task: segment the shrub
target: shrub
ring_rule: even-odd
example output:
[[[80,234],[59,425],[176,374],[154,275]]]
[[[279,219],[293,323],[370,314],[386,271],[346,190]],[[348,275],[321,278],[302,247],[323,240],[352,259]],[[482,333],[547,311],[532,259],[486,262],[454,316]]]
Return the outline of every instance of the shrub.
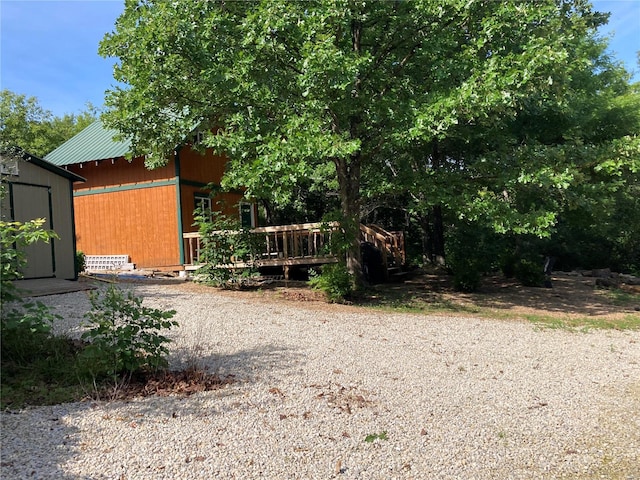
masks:
[[[248,229],[243,229],[237,219],[230,218],[218,211],[195,210],[195,225],[198,226],[201,239],[200,261],[203,265],[197,272],[204,275],[206,283],[227,288],[242,285],[245,279],[254,275],[257,271],[255,261],[261,249],[260,245],[261,239],[257,236],[251,234]],[[224,265],[229,265],[241,261],[247,268],[236,268],[220,267]]]
[[[76,274],[83,272],[85,269],[85,262],[86,258],[85,254],[81,251],[77,251],[75,255],[75,268]]]
[[[478,267],[478,264],[471,259],[461,259],[460,261],[456,262],[451,267],[453,271],[454,288],[458,291],[465,292],[476,292],[480,286],[482,273]]]
[[[525,286],[541,287],[544,283],[545,277],[542,264],[533,260],[524,258],[526,259],[521,259],[515,264],[514,273],[516,279]]]
[[[326,294],[329,301],[334,302],[342,302],[354,293],[354,285],[353,280],[344,263],[323,265],[320,275],[319,273],[311,277],[309,283],[313,289],[322,291]]]
[[[52,238],[57,238],[53,231],[43,229],[44,219],[37,219],[26,222],[0,220],[0,301],[2,306],[0,314],[0,335],[1,355],[3,360],[8,361],[25,362],[37,355],[44,340],[49,336],[52,322],[56,318],[44,304],[30,299],[23,299],[19,289],[15,286],[14,281],[22,277],[21,271],[26,264],[26,258],[24,254],[24,247],[39,241],[47,242]]]
[[[170,319],[175,315],[176,311],[166,311],[142,306],[142,298],[134,296],[132,292],[126,292],[111,284],[103,293],[90,292],[91,310],[85,316],[89,330],[82,335],[83,339],[89,340],[89,344],[80,355],[80,363],[86,367],[94,378],[108,376],[116,379],[121,376],[143,370],[156,370],[167,365],[166,356],[168,352],[166,345],[171,340],[159,332],[179,325]]]
[[[1,319],[1,333],[0,337],[1,347],[1,356],[3,361],[13,361],[19,363],[27,363],[40,355],[41,347],[49,337],[53,321],[60,317],[51,313],[48,307],[40,302],[29,300],[15,302],[9,306],[3,303]]]
[[[475,222],[462,222],[449,230],[446,240],[447,253],[446,262],[454,277],[454,288],[459,291],[470,292],[476,291],[480,285],[482,275],[493,270],[497,267],[501,246],[503,239],[496,234],[483,224]]]

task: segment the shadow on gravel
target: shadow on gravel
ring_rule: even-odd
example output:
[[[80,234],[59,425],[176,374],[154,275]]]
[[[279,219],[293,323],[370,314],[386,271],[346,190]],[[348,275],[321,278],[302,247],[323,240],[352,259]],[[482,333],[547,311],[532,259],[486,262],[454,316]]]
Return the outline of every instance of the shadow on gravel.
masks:
[[[194,358],[192,349],[179,349],[172,354],[172,361],[187,367],[196,367],[227,380],[211,391],[198,395],[153,394],[146,397],[135,396],[117,400],[88,401],[70,404],[34,408],[14,413],[1,412],[1,439],[0,478],[7,479],[30,478],[54,478],[64,480],[91,480],[90,476],[71,474],[65,466],[81,457],[96,458],[108,453],[114,446],[105,441],[101,425],[116,423],[124,429],[135,429],[148,424],[166,424],[182,417],[189,416],[204,418],[224,414],[233,410],[255,408],[253,400],[244,396],[242,386],[273,376],[280,377],[298,369],[302,363],[303,356],[296,352],[273,344],[222,355],[212,354]],[[127,472],[112,471],[104,473],[111,479]],[[80,421],[86,425],[82,431],[73,424]],[[274,394],[270,390],[266,388],[265,395]]]
[[[2,448],[0,464],[0,478],[7,479],[38,478],[46,478],[66,480],[91,480],[91,476],[72,474],[67,471],[66,464],[80,455],[85,448],[80,437],[80,429],[68,423],[68,418],[80,416],[91,407],[91,403],[84,403],[69,404],[29,409],[18,412],[1,412],[1,440]]]
[[[144,417],[148,416],[173,417],[180,415],[209,416],[223,413],[230,408],[210,403],[211,396],[222,398],[237,396],[239,405],[244,403],[243,396],[244,386],[269,377],[282,377],[297,370],[302,364],[302,355],[294,351],[273,344],[223,355],[213,354],[194,358],[192,349],[178,349],[172,352],[171,361],[174,368],[197,373],[188,376],[183,385],[172,382],[164,385],[159,381],[145,388],[135,387],[122,393],[116,401],[103,404],[102,408],[119,410],[124,402],[130,402],[128,408],[133,408],[138,416]],[[206,396],[194,395],[206,392]],[[198,377],[203,380],[198,385]]]
[[[189,348],[179,348],[172,352],[171,361],[181,368],[191,366],[222,375],[233,375],[239,380],[246,382],[251,382],[257,377],[271,373],[281,374],[299,365],[303,357],[300,353],[278,345],[268,344],[262,346],[238,351],[227,354],[213,354],[201,356],[194,356],[194,352]]]

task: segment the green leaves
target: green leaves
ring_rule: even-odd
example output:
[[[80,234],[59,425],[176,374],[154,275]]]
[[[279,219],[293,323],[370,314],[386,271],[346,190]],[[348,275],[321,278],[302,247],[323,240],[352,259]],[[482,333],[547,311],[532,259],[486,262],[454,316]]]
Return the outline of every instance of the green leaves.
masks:
[[[87,105],[87,111],[77,114],[66,114],[61,117],[54,116],[50,111],[44,109],[40,106],[36,97],[28,97],[5,89],[0,92],[0,131],[2,135],[2,146],[17,146],[34,155],[41,157],[52,151],[94,121],[96,117],[96,110],[91,104]]]
[[[13,281],[22,277],[21,269],[25,266],[26,262],[23,247],[41,241],[47,241],[58,236],[52,231],[43,229],[44,219],[37,219],[27,222],[6,221],[0,218],[0,302],[2,306],[0,310],[0,343],[3,360],[20,361],[31,356],[40,342],[50,334],[52,322],[59,316],[52,314],[46,306],[39,302],[23,299],[20,291],[15,285]],[[0,185],[0,197],[4,197],[4,185]]]
[[[81,353],[81,361],[96,378],[102,376],[117,377],[123,373],[129,374],[146,368],[153,370],[166,366],[167,344],[171,340],[159,332],[178,325],[172,318],[175,314],[175,310],[167,311],[142,306],[142,297],[136,297],[131,291],[125,292],[111,284],[104,292],[90,292],[91,309],[86,315],[88,329],[81,337],[90,341],[90,345]]]
[[[639,96],[627,83],[628,75],[606,55],[606,43],[595,31],[607,18],[582,1],[469,2],[465,0],[398,2],[313,1],[309,2],[129,2],[114,31],[101,42],[101,53],[119,58],[115,77],[127,86],[108,93],[105,124],[133,137],[135,153],[148,155],[148,166],[160,165],[196,126],[217,133],[206,136],[205,144],[230,158],[222,184],[226,188],[246,188],[245,193],[285,212],[305,209],[300,190],[321,192],[329,199],[339,199],[343,217],[355,222],[363,214],[362,197],[371,203],[392,203],[419,216],[443,207],[450,226],[463,220],[486,221],[496,232],[549,236],[567,205],[580,203],[589,192],[584,182],[603,182],[614,189],[633,183],[638,171]]]

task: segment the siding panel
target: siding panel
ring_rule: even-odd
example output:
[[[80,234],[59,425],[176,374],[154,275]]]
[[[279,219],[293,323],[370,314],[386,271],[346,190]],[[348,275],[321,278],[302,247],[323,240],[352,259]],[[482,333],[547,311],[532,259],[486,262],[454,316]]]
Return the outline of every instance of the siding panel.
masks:
[[[210,183],[219,184],[223,174],[227,161],[226,157],[214,155],[209,148],[204,155],[192,150],[188,146],[179,151],[180,165],[180,175],[182,180],[201,182],[205,184]]]
[[[78,249],[89,255],[125,254],[130,256],[130,260],[139,268],[168,267],[180,265],[175,186],[162,186],[158,187],[120,191],[75,197],[76,231]]]
[[[186,185],[181,185],[181,199],[183,227],[183,232],[194,232],[198,231],[197,227],[193,226],[194,220],[193,212],[195,208],[195,194],[208,195],[207,191],[200,188]],[[243,197],[242,195],[233,193],[226,193],[218,195],[212,199],[212,209],[219,210],[220,206],[218,202],[222,201],[224,206],[222,210],[224,214],[234,218],[239,218],[239,209],[238,204]]]

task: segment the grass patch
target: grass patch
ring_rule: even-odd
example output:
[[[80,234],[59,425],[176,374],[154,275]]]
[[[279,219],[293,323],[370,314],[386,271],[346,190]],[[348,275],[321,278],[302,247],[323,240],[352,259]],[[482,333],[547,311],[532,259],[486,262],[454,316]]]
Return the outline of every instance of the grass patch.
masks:
[[[623,330],[640,330],[640,313],[628,313],[640,305],[640,295],[621,290],[591,290],[590,300],[597,303],[597,314],[590,314],[590,305],[574,307],[574,297],[564,291],[565,303],[546,309],[546,302],[557,296],[556,290],[536,289],[529,290],[530,296],[523,295],[523,286],[513,290],[520,296],[506,297],[499,300],[495,292],[504,295],[508,288],[490,290],[489,293],[466,294],[455,291],[440,277],[416,285],[390,284],[378,285],[362,293],[353,302],[362,307],[382,310],[389,312],[412,313],[446,316],[468,316],[496,320],[522,320],[530,322],[541,328],[561,329],[584,331],[600,329]],[[521,308],[519,312],[516,307],[528,307],[538,304],[542,305],[538,313],[532,308]]]
[[[615,319],[584,317],[569,317],[563,318],[540,315],[523,315],[527,320],[543,328],[562,329],[581,331],[588,332],[586,331],[599,329],[606,330],[640,330],[640,315],[629,314],[621,318]]]
[[[365,437],[364,441],[368,443],[372,443],[376,440],[388,440],[388,436],[386,431],[384,431],[380,433],[370,434]]]
[[[613,304],[619,306],[625,306],[631,304],[635,304],[640,305],[640,294],[627,291],[615,288],[610,289],[597,289],[598,293],[608,299]]]
[[[51,405],[81,400],[85,395],[80,379],[77,363],[77,353],[80,347],[77,343],[62,337],[49,337],[44,339],[39,348],[37,354],[21,360],[3,359],[1,367],[2,382],[0,388],[0,406],[1,410],[10,409],[20,409],[27,405]]]

